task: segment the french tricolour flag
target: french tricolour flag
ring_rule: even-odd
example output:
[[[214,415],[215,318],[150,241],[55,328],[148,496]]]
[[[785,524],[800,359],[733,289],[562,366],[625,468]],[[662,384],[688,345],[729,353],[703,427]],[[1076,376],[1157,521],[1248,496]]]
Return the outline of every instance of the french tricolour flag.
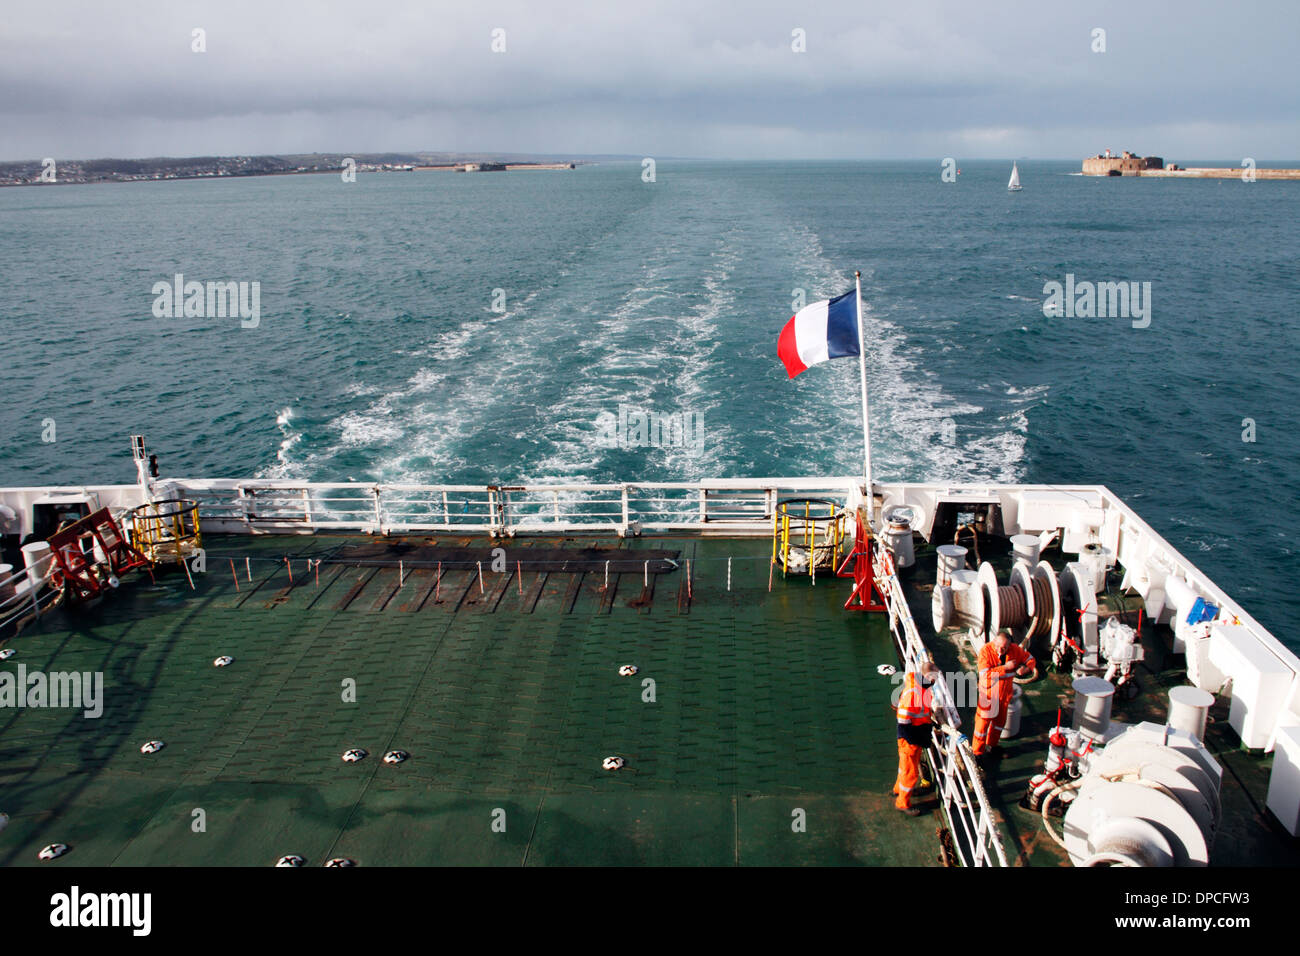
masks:
[[[833,358],[859,355],[859,342],[855,290],[835,298],[810,304],[799,310],[784,327],[779,337],[778,354],[791,379],[812,366]]]

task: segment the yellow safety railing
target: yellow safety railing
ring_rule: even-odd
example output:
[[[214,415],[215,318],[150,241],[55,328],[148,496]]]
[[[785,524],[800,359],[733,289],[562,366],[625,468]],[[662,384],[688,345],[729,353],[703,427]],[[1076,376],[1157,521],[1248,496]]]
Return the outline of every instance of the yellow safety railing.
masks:
[[[796,557],[794,573],[808,573],[815,579],[817,570],[828,568],[833,574],[836,569],[846,537],[847,513],[838,503],[830,499],[812,498],[790,498],[778,502],[774,514],[772,564],[780,564],[784,576],[791,572],[792,556]]]
[[[137,549],[153,562],[170,561],[182,562],[202,549],[198,502],[190,499],[171,499],[144,504],[130,511],[133,544]]]

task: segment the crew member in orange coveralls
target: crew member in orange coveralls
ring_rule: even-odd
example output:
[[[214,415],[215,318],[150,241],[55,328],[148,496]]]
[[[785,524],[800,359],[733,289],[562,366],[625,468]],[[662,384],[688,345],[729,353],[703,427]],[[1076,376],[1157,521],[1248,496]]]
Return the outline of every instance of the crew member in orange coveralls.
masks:
[[[979,694],[972,751],[975,756],[998,755],[997,747],[1014,693],[1014,675],[1028,675],[1036,666],[1034,658],[1017,644],[1011,642],[1006,631],[1000,632],[979,651],[977,667]]]
[[[895,808],[909,816],[919,816],[920,810],[911,805],[911,796],[921,778],[920,768],[922,751],[929,745],[932,731],[931,713],[935,704],[933,693],[930,689],[939,676],[938,668],[930,661],[921,664],[919,675],[912,671],[906,673],[897,711],[899,766],[898,775],[893,792],[896,797]]]

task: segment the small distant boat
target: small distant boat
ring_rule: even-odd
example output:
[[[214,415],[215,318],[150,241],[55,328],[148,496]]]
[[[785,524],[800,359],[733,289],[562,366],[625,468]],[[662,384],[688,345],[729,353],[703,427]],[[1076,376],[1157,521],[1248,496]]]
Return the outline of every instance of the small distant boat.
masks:
[[[1008,191],[1018,191],[1022,189],[1019,178],[1018,169],[1015,162],[1013,160],[1013,167],[1008,186]]]

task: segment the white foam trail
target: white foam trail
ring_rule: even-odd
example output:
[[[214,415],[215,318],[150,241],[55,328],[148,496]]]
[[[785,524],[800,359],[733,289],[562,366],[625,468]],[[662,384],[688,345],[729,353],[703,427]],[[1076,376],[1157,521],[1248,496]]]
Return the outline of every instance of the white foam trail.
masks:
[[[865,268],[862,279],[868,387],[871,408],[873,477],[877,480],[918,480],[960,482],[987,480],[1011,483],[1020,479],[1028,421],[1022,415],[1007,428],[964,421],[985,411],[981,407],[953,400],[940,385],[922,371],[908,349],[904,333],[876,313],[871,302],[874,274]],[[802,238],[799,268],[813,278],[817,293],[810,300],[839,294],[844,291],[844,277],[827,259],[815,234],[802,227],[795,238]],[[833,388],[818,388],[818,393],[829,397],[838,416],[860,428],[861,416],[857,370],[851,361],[829,363],[836,378]],[[847,474],[861,470],[860,441],[845,440],[837,449],[835,467]],[[801,402],[795,416],[801,426],[826,428],[820,414]],[[808,463],[824,471],[829,462]],[[836,434],[847,435],[846,429],[836,427]]]
[[[302,432],[292,428],[291,423],[295,417],[292,407],[285,407],[277,413],[276,424],[282,435],[282,439],[277,450],[275,463],[259,471],[256,476],[262,478],[283,479],[306,477],[300,473],[299,466],[292,461],[290,456],[293,449],[303,438]]]
[[[593,442],[598,414],[617,413],[620,403],[662,414],[692,411],[704,421],[705,445],[699,454],[683,448],[636,449],[635,478],[649,473],[668,480],[747,472],[735,429],[770,434],[779,443],[778,471],[789,474],[854,473],[861,464],[857,363],[829,362],[790,383],[784,423],[744,423],[735,397],[717,394],[720,344],[719,321],[734,321],[740,307],[732,277],[746,261],[787,258],[796,284],[807,285],[809,301],[845,292],[845,274],[825,254],[818,236],[808,227],[793,224],[746,193],[746,222],[731,226],[703,245],[680,211],[701,197],[688,195],[646,207],[647,219],[616,236],[551,297],[542,289],[510,300],[508,313],[474,316],[405,354],[430,360],[397,389],[353,385],[348,392],[371,401],[326,423],[333,442],[296,463],[286,421],[276,474],[308,474],[340,452],[369,452],[380,481],[446,482],[485,468],[515,482],[604,480],[628,451],[599,448]],[[1018,481],[1028,425],[1023,413],[991,421],[982,407],[953,399],[927,374],[901,330],[873,309],[872,297],[882,292],[869,268],[864,270],[863,287],[875,473],[878,479]],[[597,278],[620,258],[637,264],[628,289],[613,303],[582,300],[582,289],[607,287],[596,278],[583,283],[584,271]],[[476,439],[492,432],[532,447],[522,460],[466,461]],[[1018,407],[1039,400],[1046,387],[1017,390],[1011,385],[997,404]],[[508,418],[503,409],[518,408],[518,396],[539,396],[535,419]],[[566,357],[564,388],[556,390],[556,354]],[[725,208],[734,196],[710,200]],[[764,343],[763,354],[775,351],[775,343]]]
[[[719,472],[734,442],[733,426],[716,413],[720,406],[707,382],[712,371],[708,361],[718,346],[717,320],[735,305],[735,293],[729,281],[741,257],[733,229],[716,240],[710,269],[702,279],[703,301],[683,310],[681,299],[700,296],[698,292],[683,294],[666,291],[662,277],[678,266],[675,257],[662,252],[643,264],[636,284],[610,313],[598,322],[601,331],[578,345],[590,376],[570,391],[567,397],[551,409],[550,423],[557,435],[554,452],[542,458],[522,481],[586,481],[605,459],[604,453],[593,453],[592,440],[597,417],[604,411],[616,415],[620,404],[663,415],[688,412],[700,417],[705,431],[703,448],[697,451],[681,447],[636,448],[634,452],[675,479],[686,480]],[[671,397],[664,402],[664,379],[671,374]],[[645,334],[646,328],[654,328],[654,336]]]
[[[369,449],[374,457],[376,478],[388,481],[436,482],[449,481],[469,465],[451,450],[465,435],[465,414],[483,405],[482,391],[464,387],[463,380],[491,362],[496,327],[510,327],[526,315],[536,292],[508,301],[506,312],[486,313],[465,320],[427,345],[404,354],[435,360],[439,365],[419,368],[402,387],[386,390],[354,382],[345,392],[358,397],[379,396],[362,409],[351,409],[328,422],[324,429],[336,437],[332,443],[296,462],[288,460],[289,446],[265,477],[308,477],[327,469],[330,461],[343,451]],[[405,464],[409,457],[424,459],[424,467],[410,468]]]

